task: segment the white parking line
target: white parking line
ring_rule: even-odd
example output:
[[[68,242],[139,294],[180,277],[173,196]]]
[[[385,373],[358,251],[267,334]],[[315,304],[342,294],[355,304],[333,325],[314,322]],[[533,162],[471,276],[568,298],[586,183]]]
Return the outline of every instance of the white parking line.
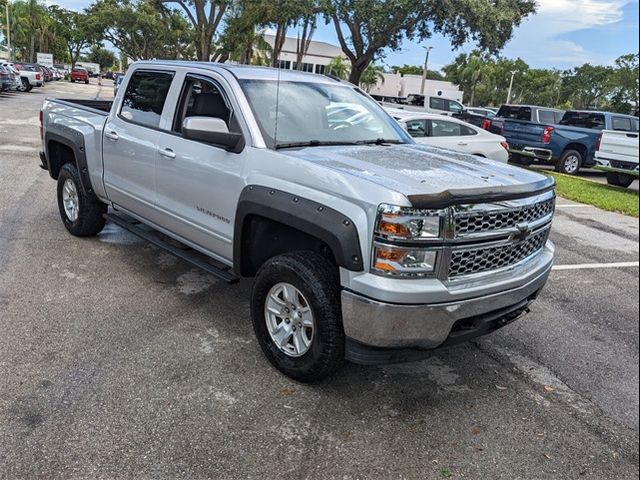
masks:
[[[555,208],[586,208],[590,207],[590,205],[578,204],[560,204],[555,206],[557,207]]]
[[[592,269],[620,268],[636,267],[640,267],[640,262],[634,262],[604,263],[584,264],[566,265],[557,265],[553,266],[552,270],[559,271],[573,270]]]

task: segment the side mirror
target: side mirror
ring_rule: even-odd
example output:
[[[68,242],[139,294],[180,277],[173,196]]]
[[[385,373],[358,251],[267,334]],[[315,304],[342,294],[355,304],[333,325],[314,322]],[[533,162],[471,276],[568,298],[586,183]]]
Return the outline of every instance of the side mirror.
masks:
[[[202,142],[221,147],[228,151],[239,153],[244,148],[244,140],[241,133],[230,132],[225,121],[220,118],[199,116],[192,116],[184,119],[182,126],[182,133],[185,138]]]

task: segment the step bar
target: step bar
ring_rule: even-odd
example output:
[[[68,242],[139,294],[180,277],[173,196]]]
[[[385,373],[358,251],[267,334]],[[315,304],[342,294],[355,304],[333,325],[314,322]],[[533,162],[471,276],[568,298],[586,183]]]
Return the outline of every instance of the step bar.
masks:
[[[232,273],[225,267],[218,267],[210,263],[205,259],[204,255],[194,250],[183,250],[175,246],[164,240],[155,234],[142,229],[135,223],[130,222],[121,216],[111,213],[107,213],[103,215],[105,219],[114,223],[122,228],[167,252],[183,260],[192,265],[229,284],[234,284],[239,282],[240,278]]]

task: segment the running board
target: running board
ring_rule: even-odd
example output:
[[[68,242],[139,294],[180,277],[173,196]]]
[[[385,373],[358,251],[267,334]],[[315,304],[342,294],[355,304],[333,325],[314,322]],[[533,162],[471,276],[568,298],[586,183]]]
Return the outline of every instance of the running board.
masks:
[[[201,269],[215,277],[219,278],[229,284],[236,283],[241,279],[223,268],[215,266],[208,262],[193,250],[183,250],[169,243],[153,233],[146,231],[116,214],[106,213],[104,218],[116,224],[124,229],[158,247],[167,252],[187,262],[192,265]]]

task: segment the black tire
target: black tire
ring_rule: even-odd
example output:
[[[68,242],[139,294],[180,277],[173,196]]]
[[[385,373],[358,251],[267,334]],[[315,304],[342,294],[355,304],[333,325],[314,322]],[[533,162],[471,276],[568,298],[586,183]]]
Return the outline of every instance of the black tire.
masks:
[[[558,161],[555,168],[556,171],[562,173],[569,175],[577,175],[579,172],[584,160],[581,153],[575,150],[568,149],[564,152]]]
[[[75,80],[74,79],[70,79],[71,84],[72,83],[75,83]]]
[[[534,160],[530,157],[515,154],[511,154],[509,158],[509,163],[510,163],[521,166],[528,166],[532,165],[533,161]]]
[[[608,184],[625,188],[627,188],[634,182],[635,178],[631,176],[615,172],[607,172],[606,176]]]
[[[69,232],[74,235],[80,237],[93,236],[99,233],[103,228],[105,224],[105,219],[103,216],[107,210],[107,205],[103,203],[92,193],[84,193],[77,168],[73,163],[65,163],[61,169],[58,177],[57,186],[57,197],[60,214],[64,225]],[[78,201],[78,214],[76,219],[72,220],[65,211],[63,199],[63,191],[66,180],[73,182]]]
[[[345,351],[345,338],[342,321],[340,301],[340,285],[337,267],[318,254],[308,251],[300,251],[277,256],[270,259],[261,267],[256,276],[251,295],[251,315],[255,333],[264,354],[274,367],[289,377],[301,382],[318,382],[340,369],[344,363]],[[314,324],[313,336],[307,352],[297,358],[284,353],[274,342],[269,332],[265,315],[265,305],[270,290],[277,284],[283,282],[291,284],[304,296],[312,312]]]
[[[89,84],[89,81],[87,80],[85,80],[85,84]]]

